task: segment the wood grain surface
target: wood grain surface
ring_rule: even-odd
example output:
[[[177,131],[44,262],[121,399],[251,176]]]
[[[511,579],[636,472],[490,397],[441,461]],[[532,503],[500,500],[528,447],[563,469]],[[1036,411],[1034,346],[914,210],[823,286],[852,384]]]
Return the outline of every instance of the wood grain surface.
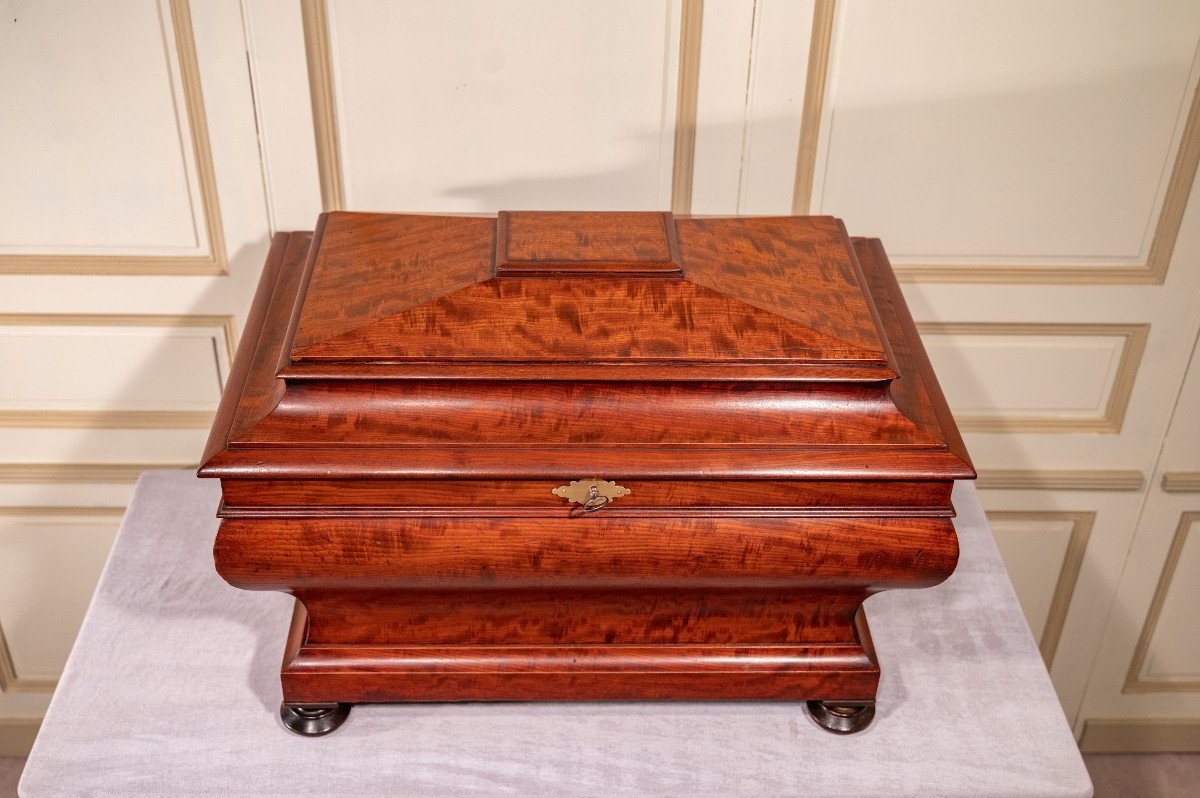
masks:
[[[729,589],[671,588],[626,590],[594,589],[574,591],[540,588],[517,590],[303,590],[298,594],[310,615],[307,643],[317,645],[502,645],[506,644],[637,645],[719,644],[762,645],[813,643],[839,644],[851,639],[855,609],[866,597],[862,590]]]
[[[276,236],[200,472],[223,480],[222,520],[213,550],[217,571],[235,587],[290,592],[299,599],[282,671],[285,701],[298,702],[596,699],[870,699],[880,676],[861,603],[875,591],[935,585],[951,573],[959,555],[949,505],[952,480],[975,475],[881,246],[872,239],[850,239],[839,221],[828,217],[678,218],[662,213],[513,212],[494,218],[338,213],[323,215],[315,232]],[[617,480],[631,492],[592,516],[550,492],[554,487],[587,477]]]
[[[441,508],[478,513],[490,508],[499,513],[550,511],[564,516],[573,510],[551,491],[555,486],[544,480],[475,479],[338,480],[230,479],[223,484],[223,514],[230,517],[253,507],[276,516],[300,510],[340,513],[353,509],[376,514],[400,507],[427,514]],[[895,490],[885,493],[878,490],[878,483],[846,480],[706,480],[698,485],[688,481],[650,480],[622,480],[622,484],[632,492],[606,509],[605,514],[654,510],[674,515],[692,509],[709,513],[725,513],[737,509],[777,510],[789,514],[828,509],[862,513],[873,509],[890,514],[916,510],[925,514],[950,513],[950,482],[911,481],[896,485]]]
[[[292,359],[303,359],[312,348],[375,320],[382,319],[492,277],[495,220],[488,218],[406,215],[336,212],[329,214],[304,301],[291,350]]]
[[[291,361],[335,360],[584,361],[834,361],[885,362],[886,354],[848,237],[839,221],[826,217],[680,220],[658,213],[502,213],[498,244],[494,219],[336,212],[326,215],[290,349]]]
[[[546,645],[342,645],[314,644],[307,642],[310,620],[303,604],[297,602],[281,673],[285,700],[296,703],[408,701],[532,700],[801,700],[820,696],[825,700],[861,700],[875,696],[879,678],[879,668],[864,613],[856,614],[846,642],[781,645],[660,644]]]
[[[217,571],[232,585],[250,589],[355,588],[404,589],[488,589],[542,587],[570,589],[706,586],[716,588],[772,588],[851,587],[869,591],[898,587],[924,587],[939,583],[952,571],[957,558],[957,541],[949,518],[745,518],[610,519],[597,515],[578,518],[399,518],[224,519],[213,550]]]
[[[496,276],[540,276],[557,273],[605,275],[677,276],[682,273],[673,221],[670,213],[632,212],[616,213],[571,212],[502,212],[498,215]]]
[[[615,382],[474,382],[376,383],[324,381],[292,386],[269,416],[230,443],[240,446],[360,446],[379,448],[425,445],[571,446],[744,445],[773,446],[937,446],[940,442],[898,410],[883,387],[829,385],[732,383],[642,384],[635,391]],[[661,409],[672,409],[666,418]]]

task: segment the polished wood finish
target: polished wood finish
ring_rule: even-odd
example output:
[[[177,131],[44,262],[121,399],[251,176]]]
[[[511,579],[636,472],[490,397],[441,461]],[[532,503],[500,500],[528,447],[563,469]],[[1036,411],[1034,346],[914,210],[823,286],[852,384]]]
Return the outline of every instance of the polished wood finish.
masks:
[[[859,611],[843,639],[831,644],[780,645],[660,644],[653,643],[555,646],[533,645],[313,645],[309,640],[310,619],[303,603],[297,601],[282,668],[283,691],[289,703],[321,704],[335,694],[341,702],[504,700],[793,700],[819,694],[829,701],[856,701],[875,694],[879,676],[878,663],[863,614]]]
[[[229,442],[242,447],[329,445],[375,449],[465,443],[473,447],[496,446],[764,446],[937,446],[941,440],[915,423],[890,400],[885,387],[792,384],[784,385],[737,383],[644,384],[635,392],[616,382],[513,382],[496,380],[447,383],[310,382],[292,386],[268,416]],[[353,408],[353,425],[324,411],[328,408]],[[470,396],[470,412],[453,412],[464,396]],[[672,408],[670,424],[660,417],[662,407]],[[562,408],[570,408],[570,419],[564,419]]]
[[[494,220],[471,217],[449,217],[379,214],[338,214],[334,214],[320,229],[320,246],[307,268],[311,273],[291,348],[291,360],[302,360],[342,348],[355,345],[354,333],[364,325],[387,318],[492,277]],[[348,217],[353,217],[353,224],[341,223]]]
[[[566,517],[573,509],[547,489],[545,480],[461,480],[409,479],[402,481],[359,479],[317,480],[235,479],[224,484],[222,516],[232,517],[259,509],[276,516],[294,512],[339,514],[356,507],[373,514],[406,509],[425,514],[439,509],[458,510],[469,506],[475,513],[490,509],[506,514],[542,514]],[[913,511],[926,515],[950,512],[950,483],[914,481],[898,484],[896,491],[887,494],[877,493],[878,483],[861,480],[751,480],[706,482],[703,494],[686,482],[626,479],[622,483],[633,492],[605,511],[605,515],[635,513],[678,513],[693,509],[704,512],[715,509],[728,514],[733,510],[806,514],[844,510],[890,515]]]
[[[888,380],[896,374],[886,366],[886,348],[849,240],[840,222],[827,217],[755,219],[752,229],[720,219],[678,220],[662,213],[503,213],[498,219],[337,212],[322,218],[312,256],[299,273],[292,306],[277,312],[294,317],[290,355],[280,363],[289,377],[329,378],[339,373],[374,377],[405,376],[419,364],[448,361],[490,380],[498,375],[492,364],[545,366],[541,375],[524,368],[521,378],[559,376],[556,372],[586,363],[592,380],[615,375],[597,364],[639,368],[650,379],[647,364],[668,366],[656,378],[677,379],[700,363],[709,365],[702,378],[716,379],[778,364],[825,379]],[[797,286],[804,286],[805,302],[794,302]],[[271,325],[285,335],[286,324]]]
[[[557,479],[563,475],[602,474],[623,478],[713,481],[717,475],[732,479],[801,480],[872,479],[878,491],[878,480],[974,479],[976,472],[953,451],[937,447],[914,449],[861,446],[841,450],[814,448],[781,449],[762,447],[729,448],[570,448],[520,447],[518,457],[510,447],[428,447],[404,449],[401,459],[394,450],[376,449],[339,450],[308,449],[299,457],[296,450],[229,448],[217,453],[201,467],[201,475],[228,479],[269,477],[305,479],[421,479],[432,478],[469,479],[490,476],[502,479]]]
[[[223,480],[222,524],[213,550],[218,571],[235,587],[292,592],[298,603],[282,670],[285,702],[300,707],[366,701],[578,699],[815,699],[832,705],[873,700],[879,674],[861,603],[876,591],[936,585],[952,571],[958,555],[950,502],[951,481],[975,475],[879,242],[848,237],[839,221],[828,217],[680,218],[661,213],[511,212],[495,218],[343,213],[323,214],[315,232],[276,236],[199,473]],[[617,481],[631,491],[592,516],[550,490],[589,476]]]
[[[497,277],[542,276],[557,274],[625,275],[679,277],[682,273],[675,227],[670,214],[658,213],[502,212],[498,216],[495,273]]]
[[[681,254],[686,267],[686,279],[798,323],[810,330],[808,345],[820,352],[816,359],[829,361],[848,360],[883,363],[888,355],[877,316],[866,291],[865,280],[841,221],[830,217],[780,217],[748,219],[683,219],[678,222]]]
[[[732,588],[742,586],[768,588],[854,587],[870,592],[897,587],[923,587],[940,582],[958,555],[951,523],[945,518],[862,519],[848,518],[685,518],[681,519],[597,518],[324,518],[279,520],[266,525],[259,519],[225,519],[214,552],[224,578],[236,586],[255,589],[324,588],[436,589],[686,587]]]

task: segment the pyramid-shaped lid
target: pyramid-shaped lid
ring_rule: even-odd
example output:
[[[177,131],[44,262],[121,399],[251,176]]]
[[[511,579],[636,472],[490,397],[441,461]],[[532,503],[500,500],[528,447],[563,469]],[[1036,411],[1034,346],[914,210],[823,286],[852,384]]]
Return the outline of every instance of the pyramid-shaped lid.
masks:
[[[860,379],[889,379],[887,348],[852,247],[840,221],[829,217],[677,218],[668,213],[512,212],[493,217],[400,215],[335,212],[324,217],[308,261],[307,289],[301,293],[284,376],[314,376],[352,366],[385,376],[416,364],[473,364],[497,370],[507,365],[606,368],[654,364],[677,376],[690,367],[755,366]]]

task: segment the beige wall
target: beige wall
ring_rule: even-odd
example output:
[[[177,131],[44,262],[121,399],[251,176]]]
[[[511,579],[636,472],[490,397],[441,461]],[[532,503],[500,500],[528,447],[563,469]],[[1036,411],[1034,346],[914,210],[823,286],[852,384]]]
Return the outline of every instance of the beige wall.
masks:
[[[1188,206],[1200,151],[1196,104],[1200,8],[1192,2],[1002,2],[721,0],[365,4],[344,0],[158,0],[91,4],[0,2],[0,185],[0,559],[0,749],[17,750],[44,709],[139,469],[153,465],[187,465],[197,460],[271,232],[310,228],[321,207],[462,212],[525,208],[668,208],[699,213],[829,213],[845,218],[852,232],[884,239],[981,473],[982,498],[1068,716],[1089,748],[1182,746],[1200,736],[1200,650],[1189,616],[1200,586],[1200,363],[1187,368],[1200,324],[1200,206]]]

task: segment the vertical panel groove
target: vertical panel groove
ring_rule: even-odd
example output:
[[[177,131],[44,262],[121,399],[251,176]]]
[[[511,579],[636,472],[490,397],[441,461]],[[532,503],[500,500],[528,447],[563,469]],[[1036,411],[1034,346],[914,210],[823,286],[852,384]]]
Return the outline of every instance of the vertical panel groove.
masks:
[[[989,520],[1043,520],[1066,520],[1071,522],[1072,527],[1047,612],[1038,646],[1047,669],[1051,667],[1075,590],[1096,516],[1094,512],[992,511],[986,513]]]
[[[0,693],[28,693],[53,692],[59,682],[57,677],[21,677],[17,674],[11,651],[2,627],[0,627]],[[49,507],[0,507],[0,511],[7,515],[34,516],[124,516],[125,507],[105,507],[51,506]]]
[[[228,273],[227,254],[216,189],[216,182],[203,95],[199,80],[199,68],[190,13],[189,0],[171,0],[171,11],[177,54],[180,66],[181,80],[185,83],[184,99],[186,112],[189,119],[193,153],[210,251],[209,257],[217,263],[221,273]]]
[[[0,627],[0,693],[9,691],[17,680],[15,668],[7,642],[2,627]]]
[[[701,40],[703,9],[703,0],[684,0],[682,8],[673,169],[671,211],[682,214],[690,213],[692,201]]]
[[[301,0],[301,7],[312,109],[314,132],[323,209],[327,211],[343,209],[345,204],[332,69],[326,0]]]
[[[801,128],[792,205],[792,214],[804,215],[810,212],[812,190],[831,49],[836,4],[835,0],[816,0],[811,38],[801,119]]]
[[[1200,692],[1200,679],[1179,680],[1181,681],[1146,679],[1143,673],[1151,644],[1186,542],[1193,526],[1200,521],[1200,512],[1185,512],[1180,517],[1139,637],[1121,693],[1163,692]]]
[[[1200,161],[1200,84],[1198,84],[1192,98],[1176,157],[1172,169],[1147,259],[1146,269],[1154,283],[1163,283],[1174,249]]]
[[[1073,520],[1073,527],[1053,596],[1039,645],[1047,668],[1051,668],[1064,627],[1065,622],[1076,587],[1096,515],[1095,511],[1075,514],[1063,514]]]

